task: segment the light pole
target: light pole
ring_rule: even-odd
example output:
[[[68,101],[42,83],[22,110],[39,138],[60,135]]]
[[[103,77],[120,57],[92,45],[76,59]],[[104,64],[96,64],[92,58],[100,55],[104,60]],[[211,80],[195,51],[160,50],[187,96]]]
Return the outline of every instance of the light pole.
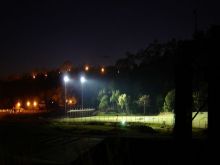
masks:
[[[66,74],[63,79],[64,80],[65,88],[65,114],[66,112],[66,85],[69,81],[69,78]]]
[[[84,76],[81,76],[80,80],[82,89],[82,99],[81,97],[82,101],[82,106],[81,104],[82,107],[82,111],[83,109],[83,84],[84,84],[86,80]]]

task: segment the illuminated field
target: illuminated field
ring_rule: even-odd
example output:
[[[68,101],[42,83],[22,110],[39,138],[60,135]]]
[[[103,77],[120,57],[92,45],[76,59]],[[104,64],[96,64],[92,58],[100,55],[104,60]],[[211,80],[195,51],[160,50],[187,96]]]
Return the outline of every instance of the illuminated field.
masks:
[[[59,119],[62,120],[64,122],[130,122],[156,124],[163,124],[171,126],[174,124],[174,115],[172,114],[165,114],[167,115],[149,116],[99,116],[83,117],[73,118],[69,118]],[[207,112],[201,112],[203,113],[199,113],[195,119],[194,119],[192,124],[194,128],[207,128],[208,119],[208,115]],[[192,114],[192,115],[193,116],[195,113]]]

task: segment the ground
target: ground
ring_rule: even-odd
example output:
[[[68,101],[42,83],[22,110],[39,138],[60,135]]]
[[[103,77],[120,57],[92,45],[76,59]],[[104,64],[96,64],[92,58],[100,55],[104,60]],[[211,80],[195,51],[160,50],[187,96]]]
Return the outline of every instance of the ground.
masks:
[[[176,164],[174,157],[179,156],[175,151],[176,149],[171,134],[171,127],[159,125],[155,123],[148,124],[144,123],[136,123],[127,121],[123,125],[121,122],[117,123],[108,121],[102,122],[86,121],[85,118],[78,122],[71,122],[70,119],[47,119],[38,115],[13,115],[5,116],[0,119],[0,128],[1,132],[0,141],[0,165],[9,164],[75,164],[139,164],[143,161],[152,162],[155,164],[172,164]],[[193,158],[194,165],[195,164],[204,162],[204,156],[207,151],[206,134],[200,129],[196,129],[197,135],[186,149],[191,149],[186,154],[189,158]],[[184,148],[187,146],[179,146]],[[189,163],[188,158],[186,162]]]

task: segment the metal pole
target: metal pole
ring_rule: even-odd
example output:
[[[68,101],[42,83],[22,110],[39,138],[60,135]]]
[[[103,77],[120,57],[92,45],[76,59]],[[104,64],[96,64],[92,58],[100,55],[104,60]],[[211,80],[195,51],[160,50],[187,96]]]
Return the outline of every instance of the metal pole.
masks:
[[[66,112],[66,81],[65,83],[65,114]]]
[[[83,109],[83,82],[82,84],[82,111]]]

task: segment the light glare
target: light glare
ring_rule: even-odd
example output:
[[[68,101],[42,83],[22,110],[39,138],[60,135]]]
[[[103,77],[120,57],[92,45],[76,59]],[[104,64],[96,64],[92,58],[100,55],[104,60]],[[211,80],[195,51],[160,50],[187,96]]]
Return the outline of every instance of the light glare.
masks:
[[[121,123],[123,125],[125,125],[126,121],[124,120],[122,120]]]
[[[29,108],[30,105],[30,102],[28,100],[26,104]]]
[[[21,105],[21,104],[19,101],[17,104],[16,104],[19,109]]]
[[[101,69],[101,73],[104,73],[105,72],[105,68],[103,66]]]
[[[37,102],[35,100],[33,104],[34,106],[35,108],[37,106]]]
[[[64,81],[66,84],[69,80],[69,78],[66,74],[64,77]]]
[[[89,70],[89,66],[86,66],[85,69],[87,72]]]
[[[86,80],[84,76],[83,75],[80,79],[80,82],[83,84]]]

